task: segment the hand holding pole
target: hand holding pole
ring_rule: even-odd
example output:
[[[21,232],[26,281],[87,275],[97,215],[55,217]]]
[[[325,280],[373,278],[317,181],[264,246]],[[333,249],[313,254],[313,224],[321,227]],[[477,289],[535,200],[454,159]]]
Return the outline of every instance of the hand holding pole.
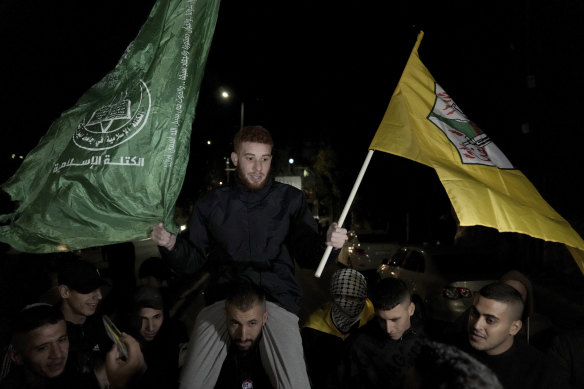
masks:
[[[369,150],[368,154],[360,171],[347,201],[338,221],[338,227],[342,227],[351,205],[367,168],[373,154],[374,150]],[[328,245],[322,257],[318,267],[314,275],[318,278],[322,275],[322,271],[323,271],[333,247]]]

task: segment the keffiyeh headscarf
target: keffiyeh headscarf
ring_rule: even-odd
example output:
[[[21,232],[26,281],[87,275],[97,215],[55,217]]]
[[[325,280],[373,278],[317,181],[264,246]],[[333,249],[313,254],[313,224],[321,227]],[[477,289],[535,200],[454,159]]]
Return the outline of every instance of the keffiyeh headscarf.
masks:
[[[365,302],[367,295],[367,285],[364,275],[353,269],[340,269],[334,273],[331,280],[330,293],[333,299],[333,303],[331,309],[331,318],[336,327],[342,332],[348,332],[355,323],[360,320],[362,311],[365,306]]]

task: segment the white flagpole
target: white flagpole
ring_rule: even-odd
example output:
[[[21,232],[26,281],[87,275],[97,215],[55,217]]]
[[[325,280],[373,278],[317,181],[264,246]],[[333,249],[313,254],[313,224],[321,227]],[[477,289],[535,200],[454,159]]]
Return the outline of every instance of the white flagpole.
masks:
[[[338,221],[338,227],[342,227],[345,219],[351,206],[357,191],[359,187],[366,170],[372,157],[374,150],[369,150],[363,165],[360,171],[347,201]],[[333,247],[328,245],[322,257],[319,265],[315,273],[315,277],[320,278],[328,259]]]

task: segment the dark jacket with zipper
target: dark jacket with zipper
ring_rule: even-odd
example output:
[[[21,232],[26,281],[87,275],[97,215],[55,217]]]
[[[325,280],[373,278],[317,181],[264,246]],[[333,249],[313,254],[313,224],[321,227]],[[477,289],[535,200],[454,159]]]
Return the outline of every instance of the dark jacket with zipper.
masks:
[[[410,329],[406,330],[400,340],[392,340],[374,317],[347,340],[345,350],[337,371],[337,379],[335,384],[330,387],[355,389],[392,388],[403,388],[406,373],[414,365],[415,360],[427,338],[422,324],[416,315],[413,315]]]
[[[318,234],[316,221],[307,205],[303,192],[289,185],[277,182],[270,178],[264,188],[258,191],[249,191],[237,177],[231,187],[220,187],[211,191],[197,202],[189,223],[188,234],[180,234],[172,252],[161,248],[161,253],[175,270],[188,274],[194,273],[206,265],[211,277],[205,293],[207,305],[225,298],[225,286],[229,281],[239,278],[247,279],[264,289],[268,299],[297,314],[301,292],[295,278],[295,259],[301,267],[316,268],[325,249],[324,238]]]

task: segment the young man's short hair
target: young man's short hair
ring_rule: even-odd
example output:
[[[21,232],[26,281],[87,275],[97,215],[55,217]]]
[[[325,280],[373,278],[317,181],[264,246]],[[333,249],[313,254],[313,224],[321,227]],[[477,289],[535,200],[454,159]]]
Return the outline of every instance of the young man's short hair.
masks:
[[[403,280],[392,277],[388,277],[378,281],[372,291],[371,300],[375,309],[378,310],[390,310],[401,304],[409,304],[411,301],[411,294],[407,285]]]
[[[172,271],[164,261],[161,257],[149,257],[141,263],[138,273],[140,278],[145,278],[149,276],[156,278],[160,282],[166,281],[170,281],[172,277]]]
[[[137,288],[134,294],[132,299],[133,309],[138,311],[142,308],[149,308],[157,310],[164,310],[164,304],[162,295],[159,289],[148,285],[144,285]]]
[[[496,282],[487,285],[480,289],[479,294],[485,298],[501,302],[511,306],[513,314],[512,319],[515,320],[521,320],[523,314],[524,304],[519,292],[511,286],[501,282]]]
[[[229,286],[226,301],[226,306],[232,305],[241,311],[246,312],[248,311],[258,304],[262,304],[265,308],[265,292],[260,288],[251,282],[244,280],[233,281]]]
[[[45,325],[54,324],[65,320],[63,314],[57,307],[44,303],[40,303],[27,306],[14,317],[11,323],[10,329],[11,333],[11,343],[16,347],[20,347],[25,336],[30,332]]]
[[[269,145],[273,147],[274,145],[272,137],[268,130],[261,126],[246,126],[242,128],[235,134],[233,142],[234,146],[234,151],[238,152],[241,143],[245,142],[249,142],[265,144]]]

